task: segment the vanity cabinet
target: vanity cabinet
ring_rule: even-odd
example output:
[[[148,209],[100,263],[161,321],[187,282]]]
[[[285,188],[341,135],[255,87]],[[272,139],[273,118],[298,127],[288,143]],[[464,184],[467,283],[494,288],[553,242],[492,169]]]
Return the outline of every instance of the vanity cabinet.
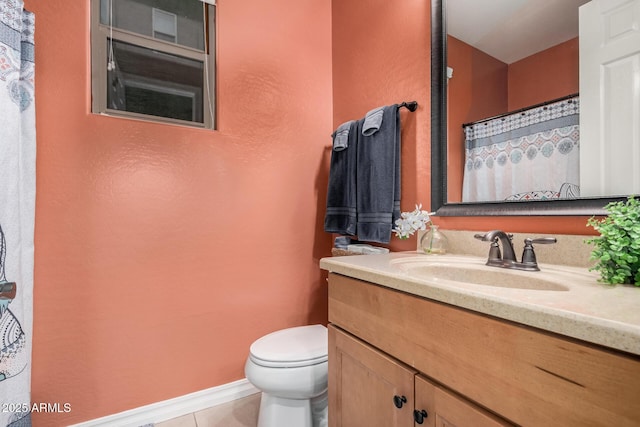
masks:
[[[329,427],[412,427],[418,425],[429,427],[503,427],[511,425],[420,375],[417,371],[381,352],[334,326],[329,324],[329,355],[330,361],[329,376]]]
[[[443,427],[490,427],[511,425],[580,427],[609,425],[636,427],[640,425],[640,357],[594,345],[427,299],[335,273],[329,273],[329,423],[330,427],[379,426],[413,426],[414,410],[428,412],[423,425]],[[396,395],[401,400],[402,406],[396,409]]]
[[[330,362],[329,373],[329,426],[334,427],[366,426],[371,427],[413,427],[414,391],[414,376],[418,372],[345,333],[334,326],[329,325],[329,358]]]

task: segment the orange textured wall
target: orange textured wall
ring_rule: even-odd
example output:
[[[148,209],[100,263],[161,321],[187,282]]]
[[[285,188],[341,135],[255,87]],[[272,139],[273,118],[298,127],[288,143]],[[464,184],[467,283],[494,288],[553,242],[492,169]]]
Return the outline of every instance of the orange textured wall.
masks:
[[[218,11],[218,92],[219,132],[100,116],[90,114],[89,2],[73,0],[44,1],[26,0],[26,8],[36,13],[37,189],[32,401],[70,403],[72,410],[66,414],[34,414],[35,426],[60,426],[100,417],[240,379],[250,343],[261,335],[280,328],[327,321],[325,275],[318,268],[318,258],[330,254],[331,237],[322,231],[332,116],[331,53],[331,4],[325,1],[303,2],[276,0],[219,1]]]
[[[452,202],[460,202],[462,198],[462,171],[464,167],[464,143],[465,139],[462,124],[472,122],[506,112],[507,111],[508,95],[507,91],[508,87],[507,64],[500,61],[456,38],[448,36],[447,45],[448,66],[453,68],[453,76],[448,83],[448,98],[450,102],[447,104],[448,138],[447,142],[448,158],[447,168],[448,172],[448,200]]]
[[[370,0],[364,8],[358,0],[300,2],[277,0],[218,1],[218,132],[98,116],[90,114],[89,2],[25,0],[26,7],[36,13],[36,81],[38,145],[32,394],[33,402],[69,402],[73,412],[66,414],[34,414],[35,426],[60,426],[102,416],[240,379],[249,344],[264,333],[283,327],[326,321],[325,275],[318,269],[318,258],[328,255],[332,238],[322,231],[331,131],[343,121],[360,117],[375,106],[416,99],[421,107],[414,113],[403,110],[403,211],[417,203],[430,204],[429,0]],[[497,228],[513,231],[583,233],[585,218],[538,217],[510,218],[438,218],[443,227],[475,230]],[[414,249],[416,240],[393,240],[392,250]]]
[[[348,120],[361,118],[371,109],[379,106],[415,100],[419,106],[416,112],[412,113],[405,109],[401,109],[402,133],[402,210],[413,210],[416,203],[422,203],[424,208],[428,208],[430,175],[429,164],[430,100],[429,96],[430,66],[429,47],[430,43],[429,18],[430,2],[426,0],[392,2],[385,0],[368,0],[365,7],[360,0],[339,0],[332,3],[333,64],[333,113],[334,127]],[[391,250],[404,250],[415,249],[415,240],[411,239],[403,241],[393,237],[390,246]]]
[[[579,47],[578,38],[574,38],[509,65],[509,105],[508,112],[579,92]]]

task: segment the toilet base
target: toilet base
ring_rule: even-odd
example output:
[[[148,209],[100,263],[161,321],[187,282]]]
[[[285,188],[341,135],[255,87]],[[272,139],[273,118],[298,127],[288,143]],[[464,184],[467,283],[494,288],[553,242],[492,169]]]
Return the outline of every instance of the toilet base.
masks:
[[[316,398],[310,399],[290,399],[274,396],[263,392],[261,398],[259,413],[258,423],[257,427],[326,427],[327,423],[327,399],[326,392]]]

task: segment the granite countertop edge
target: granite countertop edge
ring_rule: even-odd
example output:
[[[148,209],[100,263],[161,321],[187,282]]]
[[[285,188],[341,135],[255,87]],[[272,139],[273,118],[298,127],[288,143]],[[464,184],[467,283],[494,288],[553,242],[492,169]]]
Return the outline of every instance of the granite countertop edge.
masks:
[[[593,284],[589,284],[588,289],[571,289],[572,295],[560,292],[522,290],[486,289],[492,287],[462,288],[415,278],[389,267],[392,261],[406,257],[427,256],[418,255],[414,252],[396,252],[383,255],[366,255],[331,257],[320,259],[320,268],[331,272],[366,281],[392,289],[524,325],[640,356],[640,323],[636,314],[630,317],[604,306],[615,303],[615,298],[621,298],[618,294],[612,296],[607,285],[597,284],[594,275]],[[640,297],[640,289],[627,288],[615,290],[624,297],[628,295]],[[568,307],[559,307],[565,299],[570,299]],[[600,314],[597,304],[601,303],[605,314]],[[589,305],[589,311],[580,306],[582,297],[584,306]],[[541,297],[539,295],[549,295],[548,299]],[[540,301],[531,301],[534,296]]]

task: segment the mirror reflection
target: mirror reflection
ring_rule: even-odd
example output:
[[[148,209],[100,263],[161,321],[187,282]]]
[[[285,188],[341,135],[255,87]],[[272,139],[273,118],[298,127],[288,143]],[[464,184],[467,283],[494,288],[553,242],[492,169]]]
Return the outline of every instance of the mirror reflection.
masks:
[[[573,199],[580,196],[579,67],[578,8],[589,0],[540,1],[535,0],[446,0],[447,56],[447,202],[523,201],[538,200]]]

